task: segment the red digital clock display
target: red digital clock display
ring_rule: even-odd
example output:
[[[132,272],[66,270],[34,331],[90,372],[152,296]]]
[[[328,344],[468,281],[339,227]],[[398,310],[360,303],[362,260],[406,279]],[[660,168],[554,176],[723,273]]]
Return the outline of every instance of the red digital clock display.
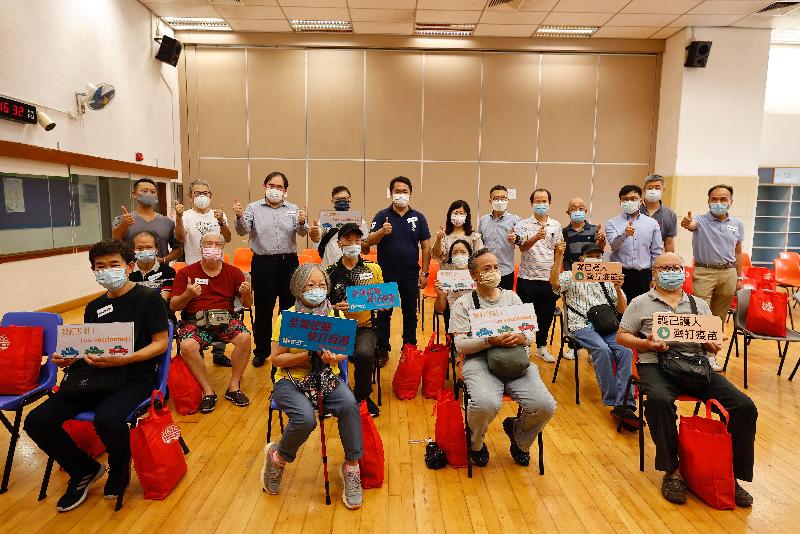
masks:
[[[0,118],[24,123],[35,124],[37,121],[37,114],[36,107],[30,104],[14,100],[0,95]]]

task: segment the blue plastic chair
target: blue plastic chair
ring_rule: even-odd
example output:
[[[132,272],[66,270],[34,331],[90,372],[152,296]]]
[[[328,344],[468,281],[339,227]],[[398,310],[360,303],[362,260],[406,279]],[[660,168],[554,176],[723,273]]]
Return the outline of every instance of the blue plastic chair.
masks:
[[[278,411],[281,431],[282,433],[284,430],[283,414],[270,393],[270,400],[268,420],[268,424],[267,443],[271,442],[271,436],[273,416],[274,411]],[[346,386],[348,383],[348,358],[338,363],[341,378]],[[324,417],[330,417],[332,414],[327,413]]]
[[[167,349],[161,356],[157,357],[157,378],[158,390],[166,399],[167,393],[167,382],[171,357],[173,338],[173,326],[171,322],[168,322],[168,340]],[[150,395],[139,404],[139,405],[128,417],[127,421],[131,428],[135,428],[138,422],[138,418],[144,415],[148,411],[151,401]],[[46,493],[54,462],[53,458],[48,458],[48,462],[46,467],[39,498],[40,501],[46,498]],[[85,411],[76,415],[73,420],[93,422],[95,414],[93,411]],[[118,497],[115,508],[116,512],[122,508],[124,491]],[[185,455],[189,451],[182,437],[178,438]]]
[[[56,383],[57,367],[48,359],[41,367],[36,387],[29,392],[19,395],[0,396],[0,421],[7,428],[11,435],[0,491],[1,494],[7,492],[16,447],[20,434],[20,429],[24,407],[46,396]],[[0,326],[40,326],[44,328],[43,354],[48,356],[55,352],[58,332],[58,326],[63,325],[63,318],[58,314],[43,312],[8,312],[3,317]],[[15,417],[13,425],[6,417],[3,411],[15,411]]]

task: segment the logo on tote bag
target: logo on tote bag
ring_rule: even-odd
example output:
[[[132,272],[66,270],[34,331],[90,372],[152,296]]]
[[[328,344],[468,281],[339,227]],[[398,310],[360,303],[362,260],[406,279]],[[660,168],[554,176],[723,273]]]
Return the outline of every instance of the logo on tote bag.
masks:
[[[175,423],[167,426],[162,430],[161,435],[162,440],[166,445],[180,438],[181,434],[179,427]]]
[[[774,311],[774,307],[772,303],[773,302],[766,301],[764,302],[763,302],[761,306],[762,310],[766,312],[770,312],[770,313]]]
[[[0,350],[5,350],[9,348],[11,344],[9,338],[3,335],[0,335]]]

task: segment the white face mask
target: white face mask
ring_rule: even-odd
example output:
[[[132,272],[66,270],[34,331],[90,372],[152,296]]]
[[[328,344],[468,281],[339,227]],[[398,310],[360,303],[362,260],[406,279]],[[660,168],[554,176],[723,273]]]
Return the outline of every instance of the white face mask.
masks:
[[[598,263],[602,262],[602,258],[586,258],[582,261],[585,263]]]
[[[410,198],[410,194],[399,193],[393,195],[393,202],[397,207],[403,208],[408,205]]]
[[[275,203],[280,202],[284,197],[284,193],[280,190],[273,188],[267,188],[265,195],[268,201]]]
[[[464,225],[467,217],[466,214],[451,214],[450,220],[453,225],[457,227],[460,227]]]
[[[341,248],[343,255],[349,258],[355,258],[359,256],[361,251],[361,245],[355,244],[350,245],[346,245]]]
[[[628,215],[632,215],[639,210],[639,203],[636,201],[621,201],[620,203],[621,209],[624,213]]]
[[[645,191],[645,199],[650,202],[655,202],[661,200],[662,196],[662,190],[656,189],[649,189]]]
[[[210,197],[206,195],[198,195],[193,198],[193,205],[199,209],[205,209],[209,207],[210,203]]]
[[[468,264],[469,258],[468,254],[457,254],[452,256],[452,264],[456,267],[460,269],[466,268]]]
[[[508,201],[506,200],[495,200],[497,201],[492,201],[492,207],[494,211],[501,212],[505,212],[508,206]]]

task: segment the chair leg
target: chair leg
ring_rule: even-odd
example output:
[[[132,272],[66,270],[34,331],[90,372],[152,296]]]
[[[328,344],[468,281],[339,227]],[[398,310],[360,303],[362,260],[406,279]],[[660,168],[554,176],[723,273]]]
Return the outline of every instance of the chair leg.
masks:
[[[778,342],[778,350],[780,358],[780,362],[779,367],[777,372],[777,376],[780,376],[782,371],[789,344],[788,340],[787,342],[786,340],[785,345],[783,351],[781,352],[780,346],[780,342]]]
[[[2,481],[2,485],[0,487],[0,494],[4,493],[8,490],[8,486],[16,447],[19,437],[19,433],[22,417],[22,407],[19,407],[15,412],[15,420],[12,428],[9,428],[11,435]],[[4,423],[9,426],[3,415]]]
[[[645,471],[644,454],[644,427],[643,404],[643,394],[640,390],[640,395],[638,411],[639,417],[639,429],[638,433],[639,445],[639,455],[640,471]]]
[[[544,467],[543,444],[543,436],[541,430],[538,436],[538,441],[539,463],[539,471],[540,475],[544,475]]]
[[[730,342],[726,356],[725,362],[723,366],[723,371],[726,371],[730,356],[732,347],[735,343],[737,358],[739,349],[738,344],[738,332],[734,327],[733,337]]]
[[[465,433],[465,438],[467,451],[468,473],[468,478],[472,478],[472,462],[470,453],[471,449],[471,432],[468,419],[468,406],[469,394],[465,384],[462,382],[463,392],[464,423]]]
[[[279,421],[281,432],[282,434],[284,431],[284,427],[283,412],[281,411],[278,412]]]
[[[561,348],[560,348],[556,363],[552,380],[552,384],[556,382],[557,376],[559,369],[563,356],[563,344]]]
[[[623,401],[623,406],[627,406],[631,388],[633,386],[634,382],[638,382],[635,377],[631,375],[626,385],[626,388],[624,392]],[[624,419],[620,418],[617,425],[617,432],[621,434],[621,429],[623,420]]]
[[[421,310],[420,314],[422,330],[424,333],[425,329],[425,300],[426,300],[424,296],[420,297],[421,301]]]
[[[48,457],[48,459],[39,492],[38,501],[44,500],[47,496],[47,490],[49,485],[49,481],[51,477],[52,471],[54,464],[54,460],[52,457]]]
[[[696,402],[693,413],[694,416],[698,415],[701,404],[701,402]]]
[[[575,388],[575,399],[576,405],[580,405],[580,393],[579,370],[579,363],[578,350],[576,347],[573,351],[574,359]]]
[[[180,438],[179,436],[179,443],[182,449],[184,455],[185,455],[189,454],[190,450],[183,437],[182,435]]]
[[[743,364],[744,388],[747,389],[748,387],[747,361],[748,353],[748,349],[747,334],[743,334],[745,335],[745,340],[743,354]]]
[[[270,407],[268,411],[268,424],[267,439],[267,443],[271,443],[272,422],[273,418],[273,412],[274,410]],[[271,403],[271,398],[270,401]]]
[[[800,358],[798,358],[798,360],[791,373],[789,377],[789,381],[792,381],[798,369],[799,366],[800,368]]]
[[[380,365],[376,365],[376,374],[377,390],[378,406],[382,406],[382,393],[381,374],[381,370]]]

